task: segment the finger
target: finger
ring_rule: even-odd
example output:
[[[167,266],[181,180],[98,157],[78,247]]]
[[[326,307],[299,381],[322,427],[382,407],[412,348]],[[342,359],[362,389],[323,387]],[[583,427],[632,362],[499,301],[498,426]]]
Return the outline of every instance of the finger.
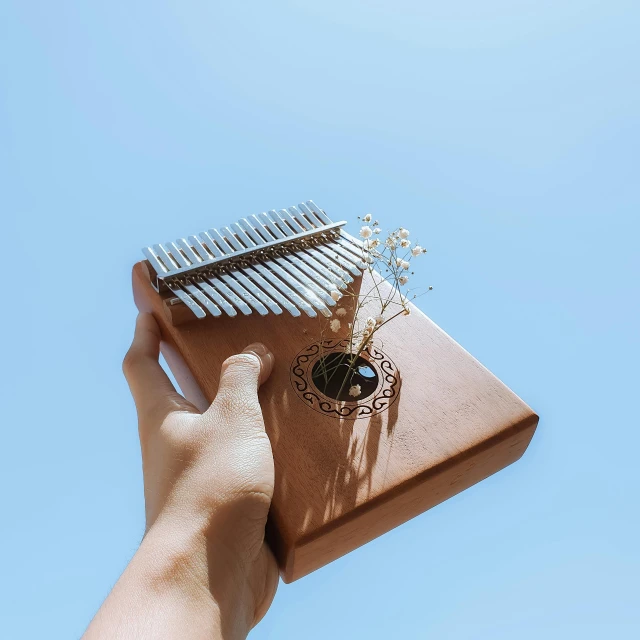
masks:
[[[159,363],[160,343],[161,336],[159,327],[151,314],[143,313],[138,315],[133,341],[123,361],[123,370],[135,402],[140,422],[153,421],[159,425],[170,412],[178,410],[187,411],[196,411],[194,407],[178,393],[165,372]]]
[[[257,391],[260,385],[264,383],[270,375],[274,365],[274,356],[262,343],[254,343],[245,348],[242,353],[227,358],[222,365],[221,373],[218,390],[214,403],[219,407],[223,403],[233,416],[243,412],[248,409],[252,411],[259,410]]]

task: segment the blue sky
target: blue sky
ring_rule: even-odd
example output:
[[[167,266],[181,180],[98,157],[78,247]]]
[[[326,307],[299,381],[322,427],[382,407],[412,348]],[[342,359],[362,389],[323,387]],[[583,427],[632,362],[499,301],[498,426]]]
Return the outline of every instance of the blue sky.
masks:
[[[130,293],[130,268],[143,245],[234,220],[243,215],[313,199],[337,219],[367,213],[405,226],[430,249],[415,279],[435,290],[419,302],[423,310],[541,414],[540,428],[522,461],[298,583],[281,585],[271,610],[252,638],[445,638],[449,640],[636,638],[640,635],[638,472],[639,291],[638,276],[640,105],[639,4],[623,0],[439,2],[329,0],[222,3],[202,0],[93,2],[6,0],[0,5],[0,199],[4,262],[2,378],[3,409],[0,635],[4,638],[77,638],[136,549],[143,530],[142,485],[134,408],[119,368],[132,332],[135,312]]]

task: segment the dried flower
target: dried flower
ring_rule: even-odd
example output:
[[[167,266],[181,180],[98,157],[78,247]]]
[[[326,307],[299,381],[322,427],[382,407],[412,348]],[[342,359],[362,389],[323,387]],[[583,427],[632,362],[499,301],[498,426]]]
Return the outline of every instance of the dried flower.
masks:
[[[338,290],[332,290],[330,293],[332,299],[337,302],[338,301],[341,299],[342,295]]]
[[[402,239],[407,239],[410,234],[411,233],[407,230],[408,229],[400,228],[398,232],[399,237]]]
[[[411,252],[413,256],[417,256],[422,253],[425,252],[427,252],[419,245],[415,245]]]
[[[408,308],[407,306],[404,310],[404,315],[410,315],[411,313],[409,306]]]
[[[360,230],[360,235],[361,237],[366,239],[370,237],[372,235],[372,231],[370,227],[368,226],[363,226]]]
[[[362,389],[361,391],[361,386],[358,384],[354,385],[352,385],[349,389],[349,396],[353,397],[357,397],[361,395]]]
[[[410,265],[410,264],[408,261],[402,260],[400,266],[405,270],[409,269]]]
[[[372,317],[368,317],[366,320],[366,327],[371,328],[375,327],[376,323],[375,319]]]
[[[329,325],[332,332],[336,333],[340,330],[341,324],[340,320],[338,319],[332,319]]]
[[[361,219],[365,222],[370,222],[372,218],[371,214],[367,214]]]
[[[409,279],[408,276],[403,275],[398,278],[398,281],[400,285],[406,285]]]
[[[378,315],[375,319],[376,326],[377,326],[381,325],[384,321],[384,319],[382,315]]]
[[[342,307],[339,307],[335,312],[336,315],[340,317],[342,317],[346,315],[346,309]]]
[[[406,248],[407,248],[411,245],[411,241],[407,239],[403,239],[400,243],[401,247]]]
[[[398,258],[400,257],[396,258],[396,264],[399,268],[401,266],[403,261],[402,258]]]
[[[378,234],[382,231],[381,230],[379,227],[375,227],[374,229],[374,233],[377,234]]]

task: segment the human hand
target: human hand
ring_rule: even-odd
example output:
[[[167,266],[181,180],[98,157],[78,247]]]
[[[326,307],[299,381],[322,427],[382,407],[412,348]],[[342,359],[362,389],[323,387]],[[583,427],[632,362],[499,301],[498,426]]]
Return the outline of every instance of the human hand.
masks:
[[[141,547],[88,630],[87,637],[107,637],[139,625],[141,618],[153,618],[148,637],[209,637],[242,638],[264,615],[274,597],[278,579],[276,561],[264,541],[264,530],[274,486],[274,466],[270,442],[266,433],[256,390],[269,377],[275,360],[264,345],[254,344],[224,361],[217,396],[203,414],[177,392],[159,363],[160,329],[151,314],[139,314],[133,342],[124,360],[123,369],[137,408],[143,471],[147,530]],[[122,602],[132,599],[143,604],[122,614]],[[147,626],[137,630],[131,637],[144,637]]]

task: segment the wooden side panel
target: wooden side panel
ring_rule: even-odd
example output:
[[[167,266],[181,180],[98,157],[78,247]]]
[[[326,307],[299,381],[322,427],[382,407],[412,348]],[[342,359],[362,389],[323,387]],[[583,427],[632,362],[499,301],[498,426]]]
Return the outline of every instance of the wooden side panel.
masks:
[[[276,485],[267,536],[281,567],[283,579],[288,582],[309,573],[506,466],[522,455],[534,432],[538,419],[529,407],[413,305],[410,316],[401,317],[379,331],[383,347],[399,371],[402,381],[397,400],[384,412],[356,420],[332,417],[313,410],[296,395],[290,379],[291,363],[299,352],[319,337],[320,320],[282,315],[208,318],[174,326],[163,299],[151,288],[145,263],[135,265],[133,275],[135,300],[139,308],[153,313],[161,326],[164,340],[163,353],[186,397],[203,409],[215,396],[222,361],[252,342],[261,341],[273,351],[277,361],[270,380],[260,389],[260,400],[275,459]],[[367,274],[360,283],[365,291],[372,285]]]

